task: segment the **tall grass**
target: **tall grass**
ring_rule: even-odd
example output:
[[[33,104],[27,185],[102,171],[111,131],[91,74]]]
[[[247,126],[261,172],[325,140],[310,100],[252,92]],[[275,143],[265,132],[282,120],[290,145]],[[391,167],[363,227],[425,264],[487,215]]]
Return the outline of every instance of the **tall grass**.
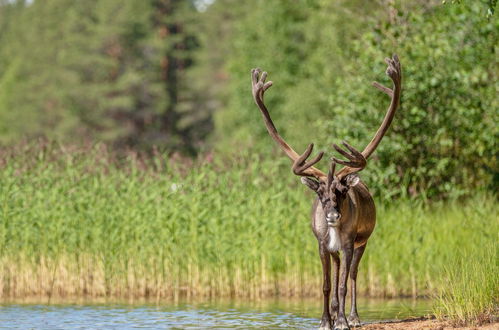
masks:
[[[461,257],[446,267],[437,299],[435,311],[440,318],[450,318],[460,325],[466,323],[471,322],[479,324],[490,319],[491,315],[499,316],[499,258],[497,244],[491,244],[487,241],[484,245],[480,245],[470,251],[465,251]],[[497,236],[497,232],[492,234]]]
[[[316,242],[310,229],[309,216],[313,196],[291,173],[286,159],[262,159],[258,155],[238,153],[230,158],[200,160],[193,166],[158,155],[146,161],[132,153],[119,159],[101,146],[68,149],[51,145],[31,145],[2,151],[0,170],[0,297],[51,296],[107,296],[164,298],[226,296],[259,298],[272,295],[307,296],[320,294],[321,269]],[[464,202],[433,203],[429,205],[414,201],[401,201],[388,205],[379,205],[377,226],[361,263],[359,288],[364,294],[373,296],[430,295],[443,286],[441,278],[461,269],[459,262],[464,252],[482,246],[497,249],[498,207],[495,198],[482,193]],[[479,253],[472,258],[477,265],[485,264],[490,258]],[[497,263],[492,263],[491,269],[483,269],[483,277],[497,273]]]
[[[478,194],[464,201],[435,202],[428,205],[415,201],[400,201],[378,207],[377,227],[371,239],[363,261],[363,265],[365,281],[374,282],[367,287],[371,294],[406,295],[416,296],[423,294],[432,296],[441,285],[441,279],[449,268],[457,267],[456,262],[463,260],[463,255],[469,256],[466,260],[481,263],[489,259],[482,253],[476,253],[471,257],[471,252],[498,246],[499,228],[498,205],[495,197],[484,194]]]

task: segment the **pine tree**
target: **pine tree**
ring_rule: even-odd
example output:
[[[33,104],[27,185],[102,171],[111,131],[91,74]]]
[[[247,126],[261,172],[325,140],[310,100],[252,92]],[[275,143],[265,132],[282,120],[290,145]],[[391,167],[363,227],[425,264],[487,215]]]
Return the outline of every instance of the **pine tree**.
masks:
[[[0,138],[5,142],[42,135],[67,141],[87,139],[108,141],[118,146],[129,146],[148,148],[154,144],[171,149],[178,148],[195,151],[197,118],[189,118],[197,110],[190,104],[194,93],[186,82],[186,71],[192,64],[192,54],[197,45],[194,27],[196,11],[189,1],[148,1],[90,0],[86,1],[52,0],[48,1],[36,1],[29,5],[22,2],[0,5],[2,32],[0,36],[0,65],[0,128],[3,132]]]

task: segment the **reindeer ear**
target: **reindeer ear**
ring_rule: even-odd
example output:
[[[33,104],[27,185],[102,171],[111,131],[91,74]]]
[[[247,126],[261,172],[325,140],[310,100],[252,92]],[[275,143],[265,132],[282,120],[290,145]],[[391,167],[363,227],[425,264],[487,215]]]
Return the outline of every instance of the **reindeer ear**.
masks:
[[[317,192],[320,186],[319,182],[313,179],[306,177],[301,177],[301,182],[309,188],[314,191]]]
[[[358,175],[356,174],[351,174],[346,177],[346,184],[349,188],[354,186],[358,184],[360,181],[360,179]]]

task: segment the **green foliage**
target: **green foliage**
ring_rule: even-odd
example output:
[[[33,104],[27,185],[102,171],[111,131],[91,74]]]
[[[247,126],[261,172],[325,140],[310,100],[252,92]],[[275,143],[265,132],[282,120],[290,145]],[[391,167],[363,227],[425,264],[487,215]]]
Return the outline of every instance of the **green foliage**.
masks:
[[[379,30],[365,35],[356,42],[356,64],[348,68],[351,72],[336,91],[341,97],[335,99],[334,112],[339,113],[355,100],[355,105],[347,114],[325,124],[329,132],[334,132],[360,146],[366,145],[384,115],[379,104],[387,105],[385,95],[380,95],[366,84],[366,80],[379,79],[385,66],[380,60],[387,48],[399,54],[403,62],[404,79],[401,105],[388,136],[379,147],[369,175],[377,192],[388,187],[388,194],[417,194],[429,197],[436,195],[467,194],[467,187],[491,185],[492,175],[496,168],[494,153],[497,136],[497,100],[493,83],[495,56],[494,47],[497,43],[497,35],[494,31],[498,24],[471,14],[477,7],[453,7],[450,14],[447,8],[436,8],[429,13],[399,12],[397,21],[385,26],[379,25]],[[354,128],[348,127],[353,118],[360,120]]]
[[[232,48],[228,55],[229,89],[228,105],[226,109],[215,114],[216,132],[218,146],[225,146],[235,140],[240,144],[248,145],[257,144],[263,148],[270,144],[260,116],[251,99],[249,73],[251,68],[259,67],[269,72],[270,78],[275,82],[266,99],[273,118],[282,135],[301,151],[312,137],[316,135],[319,119],[329,112],[324,108],[331,85],[337,74],[342,72],[342,66],[349,48],[349,39],[356,34],[355,29],[362,30],[369,20],[357,23],[354,19],[358,14],[368,16],[368,11],[376,7],[372,3],[360,5],[360,1],[299,1],[295,2],[283,1],[255,1],[251,10],[235,24],[235,31],[232,37]],[[336,65],[329,65],[336,60]]]
[[[370,86],[372,79],[391,84],[383,73],[386,67],[383,58],[397,52],[401,60],[404,74],[401,106],[387,135],[370,161],[365,180],[375,193],[385,199],[402,196],[443,197],[470,194],[470,187],[494,186],[493,179],[497,172],[495,153],[498,135],[497,126],[496,68],[497,20],[488,20],[478,14],[482,7],[478,4],[464,3],[459,6],[444,6],[408,4],[379,6],[374,4],[365,8],[366,12],[350,13],[346,3],[333,4],[323,1],[295,3],[299,10],[284,2],[258,3],[239,28],[229,67],[232,91],[227,110],[220,113],[217,122],[220,137],[227,136],[229,145],[234,139],[261,146],[263,152],[269,152],[265,146],[273,144],[268,137],[258,111],[251,101],[248,69],[258,65],[269,70],[269,79],[275,81],[266,98],[271,114],[282,135],[301,153],[308,142],[318,142],[321,149],[331,151],[330,145],[344,139],[360,149],[367,145],[381,122],[389,102],[387,97]],[[344,29],[337,30],[343,21],[350,22]],[[365,17],[369,24],[364,26],[360,17]],[[264,16],[273,18],[253,23]],[[359,3],[350,3],[355,9]]]
[[[65,0],[49,1],[36,1],[27,6],[21,2],[1,5],[2,29],[0,49],[0,141],[5,143],[41,135],[60,140],[71,141],[89,139],[113,142],[119,146],[134,146],[140,148],[149,148],[153,145],[182,150],[189,149],[207,134],[202,130],[203,120],[193,119],[192,92],[186,82],[185,70],[192,64],[192,52],[197,46],[192,26],[194,9],[188,1],[138,1],[92,0],[80,2]]]
[[[487,9],[486,14],[489,19],[495,12],[495,8],[497,4],[497,0],[483,0],[481,1]],[[461,0],[452,0],[450,1],[454,4],[456,3],[460,4],[461,2]],[[445,4],[448,2],[445,0],[443,0],[442,3]]]

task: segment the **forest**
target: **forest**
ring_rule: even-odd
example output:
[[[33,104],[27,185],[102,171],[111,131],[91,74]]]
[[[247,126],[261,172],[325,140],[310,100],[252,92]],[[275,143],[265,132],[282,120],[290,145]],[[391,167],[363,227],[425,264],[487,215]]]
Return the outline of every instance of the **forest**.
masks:
[[[5,146],[42,137],[66,143],[101,141],[115,148],[149,151],[155,148],[170,153],[179,152],[191,158],[215,150],[223,152],[242,148],[269,155],[268,137],[250,97],[249,72],[252,67],[261,67],[270,73],[276,84],[268,100],[274,119],[283,134],[297,150],[314,141],[319,149],[331,152],[331,143],[345,139],[353,145],[365,145],[383,116],[385,97],[370,86],[371,81],[384,78],[384,57],[399,53],[404,65],[404,91],[396,123],[376,154],[367,182],[375,189],[382,183],[386,198],[421,195],[426,198],[466,195],[470,187],[494,187],[498,181],[496,160],[497,122],[497,17],[492,15],[495,1],[466,1],[442,4],[438,1],[372,1],[367,5],[362,1],[250,1],[218,0],[214,3],[164,0],[138,1],[93,0],[87,1],[55,0],[51,1],[6,1],[0,8],[0,140]]]
[[[361,149],[369,142],[383,119],[389,99],[370,84],[374,80],[390,86],[383,59],[397,53],[403,66],[402,99],[390,129],[361,175],[377,202],[379,223],[361,266],[359,287],[363,295],[381,297],[431,297],[435,302],[434,313],[465,323],[482,321],[497,312],[499,297],[498,266],[499,210],[497,201],[499,121],[498,72],[499,19],[495,11],[497,1],[305,0],[83,0],[0,0],[0,298],[39,295],[135,296],[139,297],[220,296],[251,297],[320,295],[320,263],[307,218],[313,197],[292,174],[289,161],[271,140],[251,96],[251,68],[267,70],[274,85],[265,99],[278,130],[299,153],[311,142],[329,158],[336,154],[331,144],[345,140]]]

